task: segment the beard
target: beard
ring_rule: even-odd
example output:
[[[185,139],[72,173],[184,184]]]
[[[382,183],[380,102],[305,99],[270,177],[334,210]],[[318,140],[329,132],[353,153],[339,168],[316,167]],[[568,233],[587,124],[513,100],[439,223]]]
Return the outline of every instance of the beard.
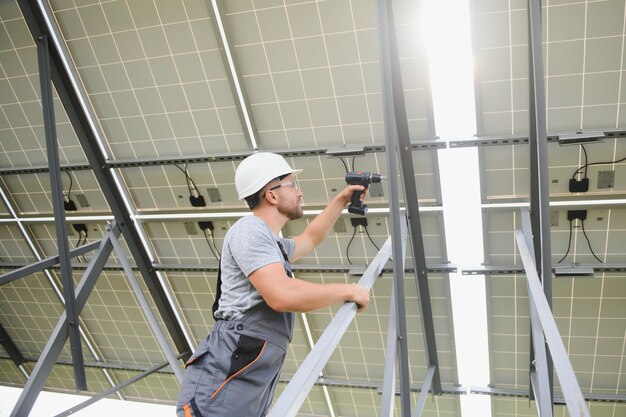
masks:
[[[290,220],[295,220],[301,218],[303,215],[303,210],[300,204],[295,204],[297,205],[293,206],[287,208],[279,204],[277,208],[279,213],[285,216]]]

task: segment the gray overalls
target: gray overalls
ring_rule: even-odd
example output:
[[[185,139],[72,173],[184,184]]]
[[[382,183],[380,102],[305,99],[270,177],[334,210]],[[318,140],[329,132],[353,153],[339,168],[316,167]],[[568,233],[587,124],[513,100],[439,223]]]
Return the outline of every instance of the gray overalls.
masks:
[[[286,351],[291,339],[295,315],[291,313],[278,313],[263,302],[252,309],[240,320],[217,320],[212,332],[201,343],[187,363],[177,405],[177,417],[261,417],[266,415],[272,402],[274,391],[279,378]],[[213,313],[218,309],[221,290],[221,269],[220,267]],[[277,242],[283,255],[285,270],[288,276],[292,277],[291,267],[282,244]]]

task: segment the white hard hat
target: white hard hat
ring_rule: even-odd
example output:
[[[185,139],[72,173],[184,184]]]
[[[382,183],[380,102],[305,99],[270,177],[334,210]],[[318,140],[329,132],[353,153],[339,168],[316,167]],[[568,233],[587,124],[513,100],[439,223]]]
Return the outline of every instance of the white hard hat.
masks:
[[[286,160],[280,155],[274,153],[264,152],[259,152],[246,157],[237,168],[235,176],[235,185],[238,193],[239,201],[254,194],[260,190],[267,184],[274,179],[280,176],[291,174],[297,174],[303,171],[300,169],[296,170],[290,167]]]

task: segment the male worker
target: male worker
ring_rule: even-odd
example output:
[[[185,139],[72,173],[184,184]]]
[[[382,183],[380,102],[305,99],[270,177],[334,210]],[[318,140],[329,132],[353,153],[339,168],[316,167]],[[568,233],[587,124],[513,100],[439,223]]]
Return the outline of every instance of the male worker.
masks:
[[[303,170],[293,170],[282,156],[261,151],[248,157],[238,166],[235,176],[235,183],[240,200],[244,198],[254,213],[237,221],[226,234],[223,245],[213,313],[216,322],[212,332],[204,339],[187,364],[177,406],[177,417],[258,417],[267,415],[294,326],[294,312],[307,312],[346,301],[355,301],[360,312],[365,309],[369,301],[369,290],[355,284],[316,284],[292,277],[290,264],[315,248],[326,236],[351,198],[353,191],[365,190],[363,186],[351,185],[344,188],[306,228],[303,233],[291,239],[280,237],[279,232],[289,220],[300,218],[303,214],[301,203],[302,193],[294,176]]]

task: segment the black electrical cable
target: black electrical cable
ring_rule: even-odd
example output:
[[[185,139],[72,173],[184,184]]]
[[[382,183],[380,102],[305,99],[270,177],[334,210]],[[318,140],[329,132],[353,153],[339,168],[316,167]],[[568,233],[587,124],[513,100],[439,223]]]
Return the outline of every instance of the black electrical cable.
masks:
[[[196,197],[201,194],[197,186],[194,181],[189,175],[187,170],[187,166],[188,164],[186,162],[184,169],[179,166],[179,165],[175,164],[175,165],[178,169],[182,171],[185,176],[187,186],[190,196],[192,196]],[[194,195],[193,191],[194,189],[197,194],[198,195]]]
[[[215,258],[219,262],[221,258],[221,253],[220,255],[218,250],[217,252],[217,247],[214,249],[208,236],[207,235],[207,230],[211,231],[208,228],[203,231],[204,232],[205,240],[206,240],[210,250]],[[211,239],[213,240],[213,244],[214,244],[213,233],[211,232]]]
[[[355,162],[356,156],[353,156],[352,161],[352,171],[355,172],[356,172],[355,167]]]
[[[586,149],[584,145],[581,145],[585,158],[585,163],[584,178],[587,178],[588,169],[588,155]]]
[[[561,263],[567,256],[569,253],[571,247],[572,233],[572,221],[574,220],[570,220],[569,223],[569,231],[568,246],[565,255],[556,263]]]
[[[571,178],[575,178],[578,173],[582,170],[584,169],[586,170],[588,166],[599,165],[605,165],[618,163],[622,162],[626,160],[626,157],[625,157],[618,160],[610,161],[587,163],[581,167],[576,170]]]
[[[75,248],[79,248],[81,246],[87,243],[87,234],[82,231],[79,231],[78,234],[79,234],[79,238],[77,242],[76,243]],[[87,261],[84,255],[84,253],[81,257],[84,263],[87,263]],[[83,239],[84,237],[84,241]]]
[[[364,228],[367,235],[371,243],[375,246],[378,251],[380,251],[380,249],[373,240],[370,235],[367,227],[365,226]]]
[[[71,192],[73,184],[73,180],[71,175],[69,171],[65,171],[68,176],[70,181],[70,185],[69,186],[66,198],[67,198],[67,201],[70,201],[71,197]]]
[[[586,233],[584,226],[584,221],[581,221],[581,226],[585,239],[587,240],[588,246],[593,256],[601,263],[603,263],[603,261],[598,258],[592,249],[590,241]]]
[[[355,225],[354,228],[353,234],[347,246],[346,251],[346,257],[350,265],[351,264],[352,266],[352,262],[349,255],[349,249],[352,242],[355,236],[357,227]]]
[[[347,174],[349,171],[349,170],[348,166],[346,162],[343,158],[343,157],[338,158],[340,159],[343,164],[345,168]]]

